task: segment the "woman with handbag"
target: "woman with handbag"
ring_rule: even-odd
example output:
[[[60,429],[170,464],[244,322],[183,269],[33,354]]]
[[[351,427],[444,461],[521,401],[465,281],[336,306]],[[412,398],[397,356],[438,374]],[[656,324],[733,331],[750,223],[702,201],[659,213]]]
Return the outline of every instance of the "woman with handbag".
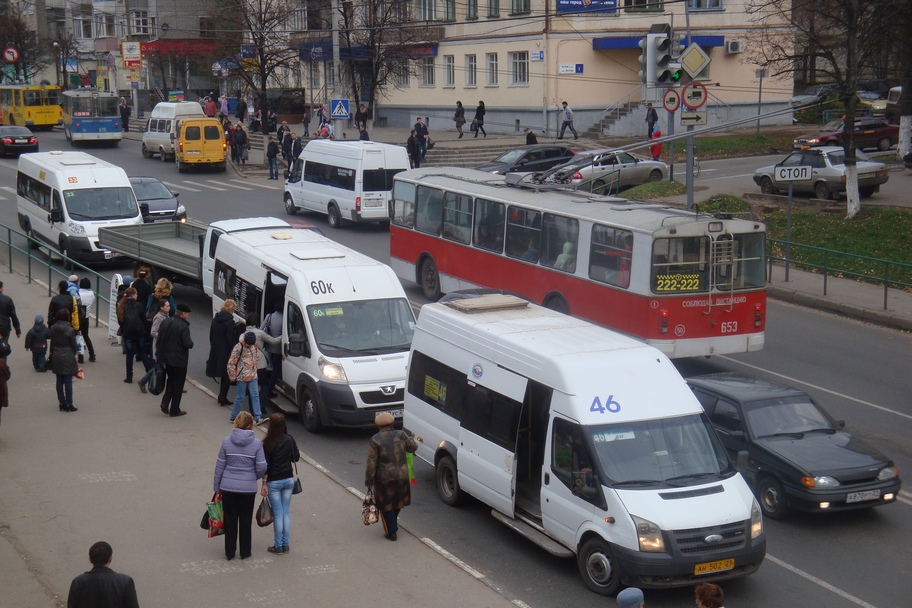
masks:
[[[235,556],[239,536],[240,538],[240,559],[250,557],[252,549],[251,530],[258,479],[266,473],[267,465],[261,441],[256,438],[253,429],[253,417],[247,412],[241,412],[235,420],[233,432],[223,440],[217,459],[214,474],[213,491],[221,494],[224,513],[225,547],[226,558],[231,561]]]
[[[219,379],[219,390],[216,401],[223,406],[232,405],[234,401],[228,400],[228,394],[231,384],[227,370],[227,363],[233,349],[237,342],[243,326],[236,322],[234,316],[237,306],[236,301],[229,298],[224,301],[219,311],[214,316],[211,322],[209,336],[210,350],[206,365],[206,373],[207,377]]]
[[[66,308],[62,308],[56,312],[55,319],[49,330],[49,338],[51,354],[51,368],[56,377],[56,387],[59,410],[66,412],[75,412],[79,408],[73,407],[73,378],[79,371],[76,355],[77,347],[76,332],[71,323],[71,313]]]
[[[286,419],[282,413],[273,413],[269,419],[269,427],[263,445],[267,463],[267,470],[262,480],[261,494],[268,497],[273,509],[274,523],[274,544],[266,549],[269,553],[284,554],[289,552],[290,521],[290,507],[291,497],[297,480],[292,467],[301,457],[294,438],[287,433]]]
[[[157,306],[156,313],[152,319],[151,330],[152,343],[151,348],[153,363],[158,366],[157,343],[161,323],[169,317],[171,306],[170,301],[167,297],[157,300]],[[155,365],[153,368],[146,373],[139,382],[139,387],[142,393],[146,393],[148,384],[151,379],[155,369]]]
[[[410,504],[410,483],[406,453],[414,453],[417,449],[417,444],[414,438],[405,432],[394,428],[395,417],[389,412],[379,412],[375,417],[375,422],[380,431],[371,438],[365,476],[365,485],[373,490],[377,507],[381,514],[386,538],[391,541],[397,541],[398,525],[397,521],[400,510]]]
[[[484,123],[484,119],[486,112],[485,105],[483,101],[479,101],[473,121],[476,128],[474,137],[477,138],[479,131],[483,134],[484,138],[486,138],[486,133],[483,127]]]
[[[456,126],[457,131],[459,134],[458,138],[462,138],[464,134],[462,128],[462,126],[466,123],[465,114],[465,110],[461,102],[462,101],[457,101],[454,119]]]

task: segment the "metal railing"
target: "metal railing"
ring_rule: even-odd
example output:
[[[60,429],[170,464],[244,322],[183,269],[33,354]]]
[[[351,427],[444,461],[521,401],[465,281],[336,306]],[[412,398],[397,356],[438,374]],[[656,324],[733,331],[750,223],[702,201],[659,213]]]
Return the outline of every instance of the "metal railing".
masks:
[[[767,238],[768,277],[772,277],[772,266],[774,261],[783,263],[787,267],[792,266],[821,274],[823,278],[823,296],[827,295],[827,277],[846,277],[883,286],[883,310],[888,309],[889,288],[906,289],[912,288],[912,264],[897,262],[796,243]],[[799,260],[794,259],[796,251],[800,252]],[[789,259],[785,257],[786,249],[790,250]]]

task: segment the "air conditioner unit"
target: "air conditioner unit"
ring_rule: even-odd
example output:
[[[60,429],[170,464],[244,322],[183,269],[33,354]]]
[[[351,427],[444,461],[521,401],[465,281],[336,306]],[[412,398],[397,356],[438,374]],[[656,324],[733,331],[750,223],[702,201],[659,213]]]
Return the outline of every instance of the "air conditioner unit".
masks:
[[[744,52],[744,40],[729,40],[725,42],[725,47],[726,53],[731,54],[736,54]]]

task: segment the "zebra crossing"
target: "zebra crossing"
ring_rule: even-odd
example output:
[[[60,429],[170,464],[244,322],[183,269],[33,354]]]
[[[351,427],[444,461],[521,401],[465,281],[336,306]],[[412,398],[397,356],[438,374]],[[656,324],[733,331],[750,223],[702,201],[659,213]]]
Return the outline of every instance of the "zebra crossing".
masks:
[[[16,196],[16,189],[12,187],[6,186],[1,186],[0,190],[4,191],[10,194],[10,197],[5,196],[0,192],[0,201],[15,200]]]
[[[198,179],[193,179],[174,181],[168,181],[162,180],[163,183],[172,188],[196,193],[209,191],[226,192],[233,190],[237,190],[249,192],[265,189],[270,190],[281,191],[285,188],[281,186],[262,184],[252,180],[234,179],[221,180],[217,179],[196,178]]]

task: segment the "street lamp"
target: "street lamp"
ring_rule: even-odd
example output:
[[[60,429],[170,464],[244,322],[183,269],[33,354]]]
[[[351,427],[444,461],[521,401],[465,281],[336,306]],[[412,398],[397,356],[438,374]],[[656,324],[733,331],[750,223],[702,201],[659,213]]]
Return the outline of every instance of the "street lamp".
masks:
[[[60,46],[58,42],[54,41],[52,44],[54,48],[55,52],[56,59],[55,66],[55,71],[57,86],[60,87],[61,83],[60,73],[61,63]]]

